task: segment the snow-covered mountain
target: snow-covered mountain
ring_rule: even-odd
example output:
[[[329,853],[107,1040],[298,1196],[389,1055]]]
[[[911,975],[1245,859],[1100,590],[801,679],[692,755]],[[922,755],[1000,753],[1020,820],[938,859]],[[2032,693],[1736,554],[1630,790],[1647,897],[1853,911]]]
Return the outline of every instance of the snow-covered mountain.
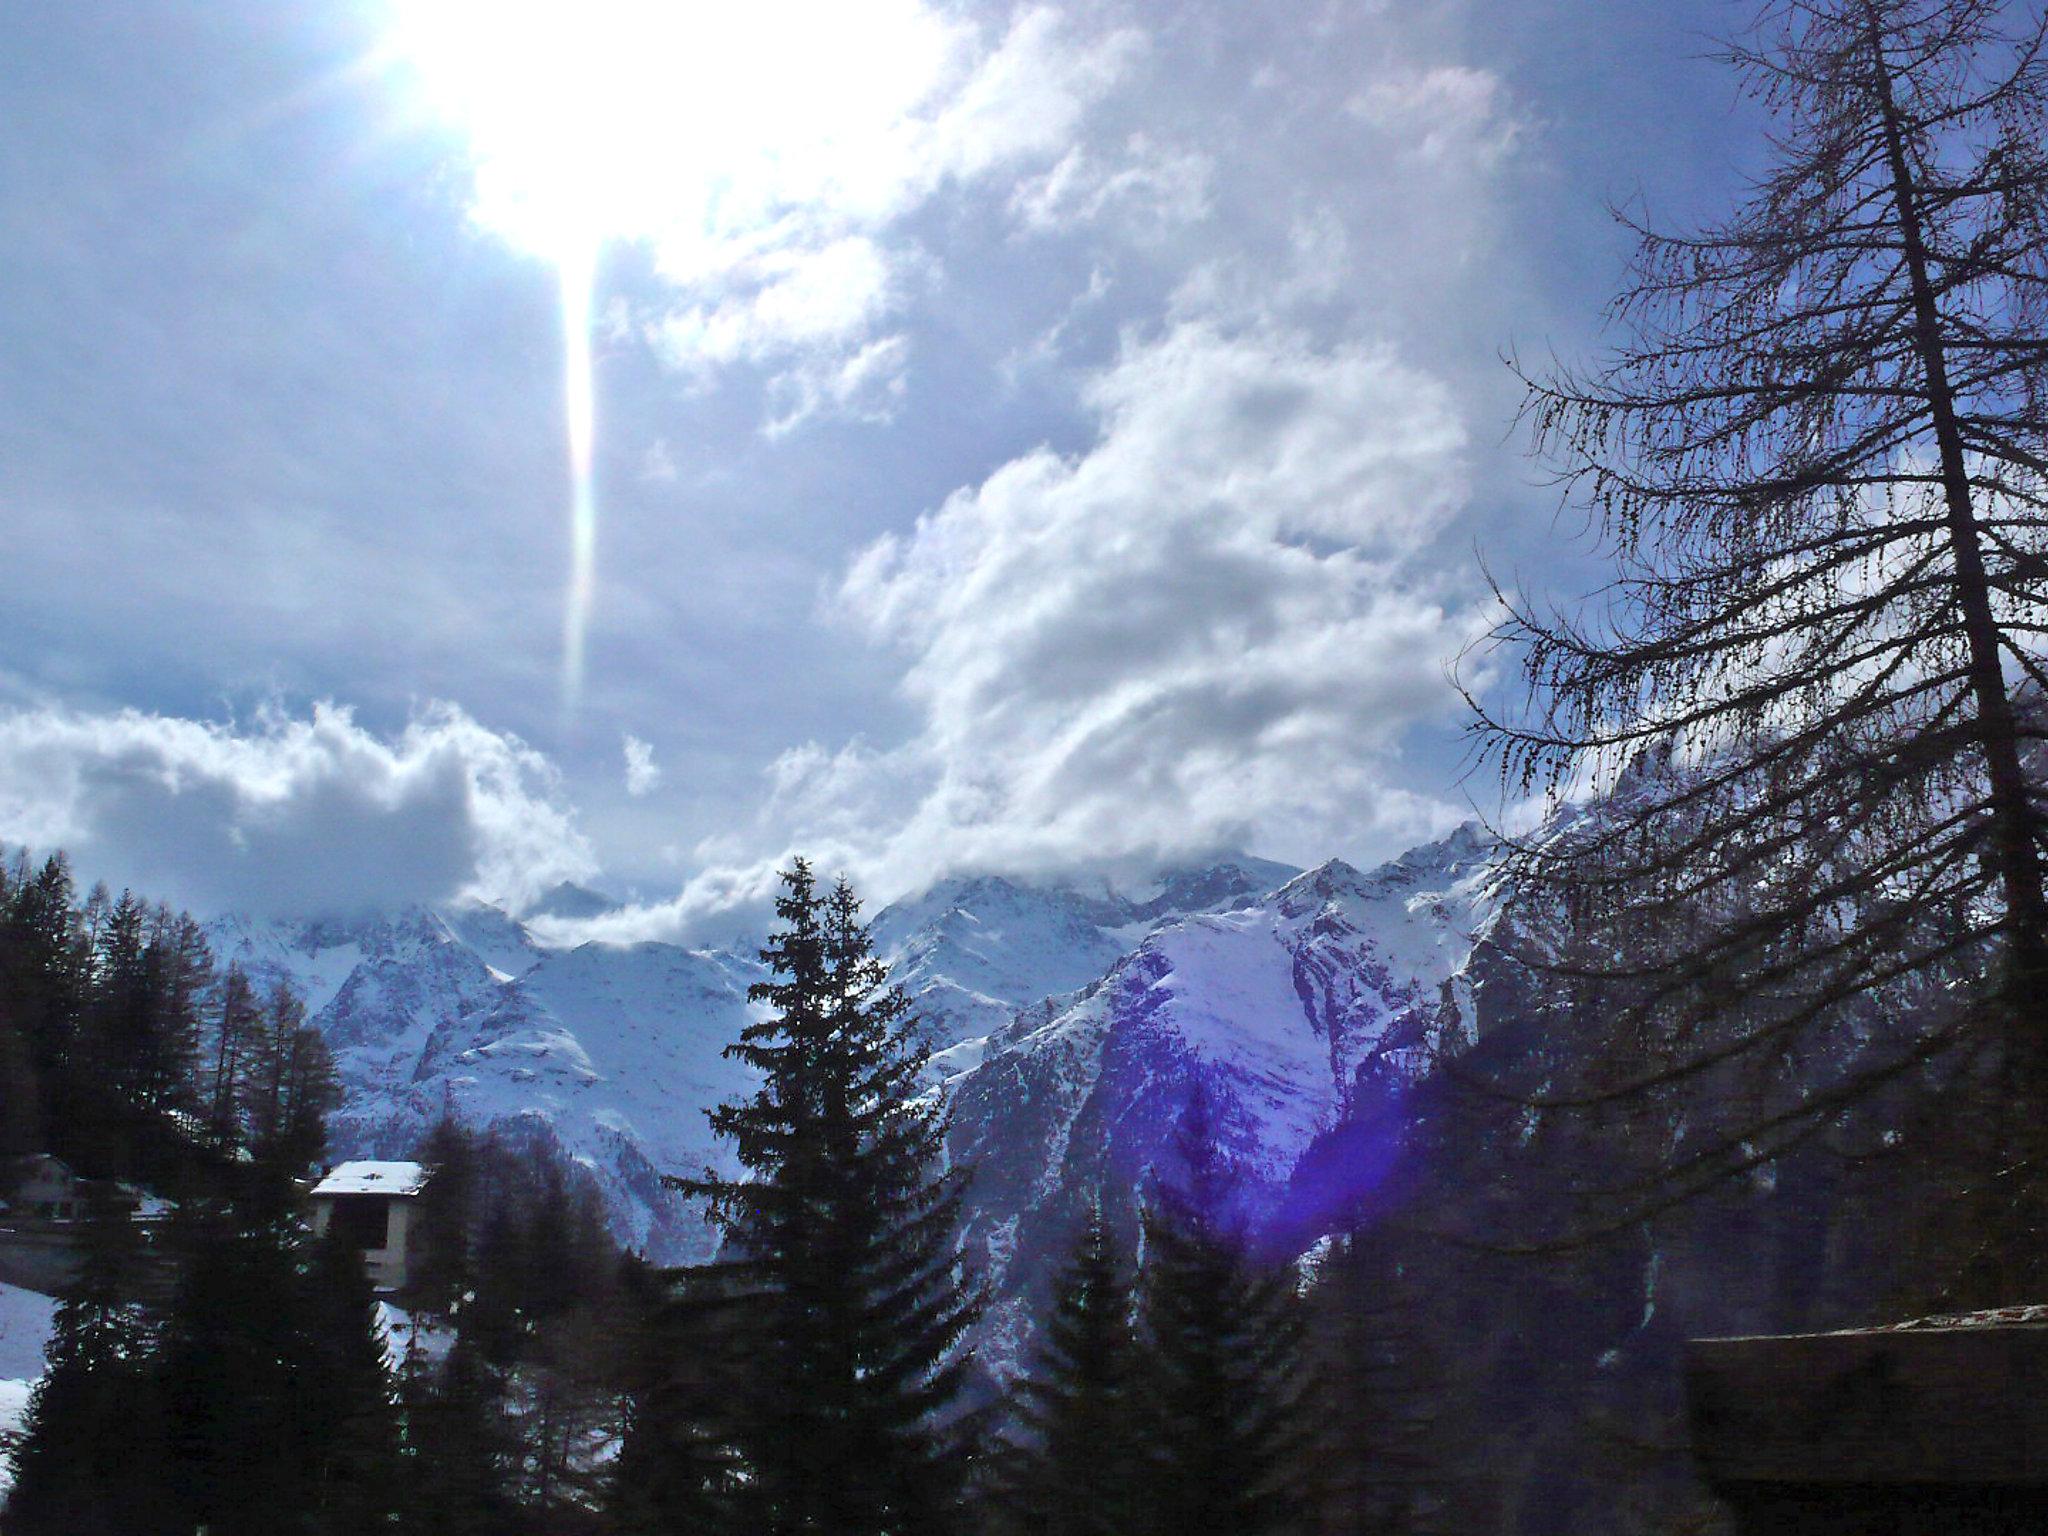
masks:
[[[967,1235],[999,1300],[981,1345],[984,1363],[1000,1374],[1015,1361],[1040,1281],[1095,1195],[1125,1220],[1166,1148],[1195,1073],[1209,1085],[1249,1206],[1271,1212],[1285,1197],[1297,1162],[1318,1136],[1336,1126],[1363,1074],[1398,1082],[1425,1070],[1444,1030],[1464,1031],[1456,981],[1488,914],[1484,893],[1491,849],[1468,827],[1367,875],[1335,861],[1256,897],[1160,921],[1093,984],[1021,1010],[979,1047],[974,1062],[951,1080],[954,1155],[974,1166]]]
[[[1217,1084],[1231,1135],[1262,1187],[1278,1191],[1304,1146],[1339,1114],[1360,1068],[1375,1061],[1408,1071],[1450,1014],[1440,1006],[1478,927],[1487,847],[1469,828],[1368,875],[1334,863],[1308,873],[1243,857],[1168,873],[1143,892],[1116,891],[1106,881],[1051,883],[982,876],[949,880],[876,916],[877,943],[918,1004],[937,1054],[932,1073],[955,1105],[954,1153],[977,1166],[969,1233],[1003,1296],[1018,1296],[1059,1241],[1083,1191],[1101,1182],[1134,1189],[1157,1152],[1196,1063]],[[446,1110],[476,1125],[517,1125],[550,1137],[599,1181],[620,1236],[666,1259],[702,1254],[709,1230],[659,1183],[661,1173],[731,1167],[703,1111],[746,1090],[748,1072],[722,1055],[749,1015],[745,994],[760,967],[742,954],[653,943],[548,949],[502,910],[475,905],[347,923],[220,921],[210,926],[217,958],[298,986],[337,1057],[347,1097],[333,1124],[336,1155],[397,1155]],[[604,897],[568,888],[547,898],[556,916],[603,911]]]
[[[341,1156],[403,1155],[444,1112],[477,1126],[519,1126],[550,1138],[598,1180],[621,1238],[665,1258],[701,1254],[709,1237],[700,1219],[660,1185],[661,1173],[732,1167],[710,1135],[703,1110],[748,1088],[747,1074],[721,1055],[747,1019],[746,990],[759,968],[730,955],[657,944],[544,949],[517,922],[493,908],[473,907],[443,915],[420,908],[353,924],[217,922],[210,930],[216,958],[239,963],[261,981],[289,980],[305,994],[310,1017],[333,1048],[346,1096],[331,1125],[333,1152]]]
[[[1270,861],[1242,858],[1166,874],[1149,892],[1133,897],[1103,883],[1033,884],[988,875],[944,880],[922,895],[892,904],[879,914],[873,927],[877,946],[891,964],[893,976],[915,1000],[935,1050],[950,1053],[940,1066],[955,1072],[972,1063],[984,1039],[1007,1024],[1017,1009],[1094,983],[1162,921],[1248,903],[1284,884],[1299,871]]]

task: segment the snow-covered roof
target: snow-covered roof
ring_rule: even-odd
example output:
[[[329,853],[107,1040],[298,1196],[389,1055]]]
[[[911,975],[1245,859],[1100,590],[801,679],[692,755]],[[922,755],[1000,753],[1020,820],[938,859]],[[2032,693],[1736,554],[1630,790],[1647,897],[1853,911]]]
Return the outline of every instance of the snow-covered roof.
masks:
[[[427,1181],[427,1170],[424,1164],[410,1161],[351,1161],[335,1166],[311,1191],[314,1197],[367,1194],[412,1195],[419,1193]]]

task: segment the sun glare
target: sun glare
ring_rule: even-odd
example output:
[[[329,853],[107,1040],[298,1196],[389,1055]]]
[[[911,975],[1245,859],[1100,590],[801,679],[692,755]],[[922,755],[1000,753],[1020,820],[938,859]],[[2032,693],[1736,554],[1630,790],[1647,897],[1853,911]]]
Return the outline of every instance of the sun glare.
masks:
[[[646,241],[669,279],[686,283],[710,279],[770,250],[793,222],[810,226],[884,219],[904,194],[906,168],[920,162],[921,108],[959,66],[969,38],[918,0],[753,0],[743,6],[678,0],[393,0],[391,54],[430,113],[465,136],[475,173],[473,213],[478,224],[560,269],[565,332],[565,405],[573,486],[563,684],[572,707],[581,688],[588,617],[596,586],[597,506],[593,470],[597,417],[590,333],[599,255],[613,241]]]

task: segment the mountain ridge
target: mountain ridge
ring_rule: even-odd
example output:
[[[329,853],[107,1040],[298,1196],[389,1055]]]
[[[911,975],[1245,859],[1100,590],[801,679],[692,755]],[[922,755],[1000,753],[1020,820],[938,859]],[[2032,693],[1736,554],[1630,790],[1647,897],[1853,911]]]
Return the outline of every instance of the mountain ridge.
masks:
[[[1133,1101],[1158,1110],[1156,1087],[1197,1063],[1213,1069],[1242,1103],[1243,1137],[1269,1146],[1259,1176],[1268,1184],[1343,1104],[1344,1083],[1402,1014],[1409,1034],[1461,954],[1452,919],[1466,899],[1454,889],[1482,847],[1464,830],[1366,875],[1336,860],[1311,871],[1239,855],[1166,872],[1140,891],[986,874],[948,878],[875,914],[876,945],[916,1004],[935,1054],[931,1082],[954,1102],[956,1156],[1058,1159],[1002,1083],[1080,1104],[1105,1071],[1128,1078],[1146,1040],[1148,1085]],[[713,1238],[695,1211],[660,1185],[662,1173],[735,1170],[703,1111],[752,1087],[750,1074],[722,1054],[754,1012],[745,990],[763,971],[742,953],[646,941],[549,948],[502,908],[471,904],[346,921],[217,919],[207,927],[218,958],[242,964],[261,984],[286,979],[306,994],[309,1017],[334,1049],[345,1092],[332,1129],[335,1156],[407,1152],[440,1115],[547,1136],[595,1179],[621,1239],[666,1262],[703,1257]],[[1013,1216],[995,1179],[971,1203],[977,1242]],[[1076,1130],[1069,1120],[1056,1137],[1061,1157]],[[1127,1126],[1124,1139],[1149,1146],[1151,1135]]]

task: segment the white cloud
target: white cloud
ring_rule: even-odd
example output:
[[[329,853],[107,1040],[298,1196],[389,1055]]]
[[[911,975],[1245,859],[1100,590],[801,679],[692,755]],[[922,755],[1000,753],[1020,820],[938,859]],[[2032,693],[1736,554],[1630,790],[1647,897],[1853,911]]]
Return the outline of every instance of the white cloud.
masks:
[[[667,291],[642,324],[659,355],[692,374],[748,363],[771,374],[779,431],[820,410],[872,417],[891,389],[868,378],[914,280],[933,267],[902,225],[941,190],[1057,159],[1073,145],[1089,108],[1116,83],[1140,45],[1131,31],[1085,38],[1051,6],[1027,6],[989,33],[929,0],[873,0],[856,7],[816,0],[756,0],[747,7],[651,6],[591,0],[572,27],[560,26],[551,6],[505,9],[474,0],[403,0],[397,55],[413,62],[423,87],[468,133],[475,153],[475,219],[517,245],[557,258],[604,239],[644,242]]]
[[[209,911],[232,909],[301,915],[344,912],[469,895],[520,905],[562,879],[587,878],[596,866],[548,762],[516,738],[491,731],[454,706],[430,705],[389,740],[364,729],[345,708],[323,703],[302,718],[267,709],[246,725],[226,725],[130,711],[98,715],[46,708],[0,714],[0,840],[68,849],[80,874]]]
[[[820,413],[869,422],[891,422],[904,393],[910,348],[907,336],[890,335],[869,342],[850,354],[805,359],[776,379],[769,393],[774,412],[763,428],[769,438],[783,435]]]
[[[1454,162],[1484,170],[1493,168],[1513,150],[1525,131],[1502,80],[1490,71],[1457,65],[1440,66],[1410,69],[1375,81],[1345,104],[1352,115],[1382,131],[1400,152],[1431,162]]]
[[[927,183],[935,173],[967,180],[1032,159],[1059,155],[1076,136],[1090,107],[1120,80],[1144,47],[1141,36],[1125,28],[1092,39],[1078,39],[1053,7],[1037,6],[1021,11],[999,44],[985,56],[928,129]]]
[[[1441,666],[1465,633],[1460,619],[1404,572],[1405,559],[1460,505],[1463,433],[1440,388],[1377,347],[1355,344],[1320,351],[1292,333],[1225,334],[1191,323],[1127,352],[1088,392],[1103,425],[1101,442],[1078,460],[1042,451],[1017,459],[922,521],[910,537],[879,540],[856,562],[841,593],[848,614],[872,636],[911,656],[903,688],[926,714],[923,740],[938,778],[905,835],[917,858],[1031,863],[1258,842],[1264,847],[1413,817],[1415,807],[1377,794],[1386,761],[1410,725],[1449,709]]]
[[[955,494],[905,536],[879,539],[851,567],[835,600],[840,619],[908,658],[901,689],[923,717],[918,734],[898,747],[804,745],[776,760],[758,820],[697,849],[707,868],[674,901],[611,918],[609,937],[676,933],[733,904],[757,904],[790,851],[854,873],[879,898],[952,866],[1027,871],[1191,856],[1233,847],[1307,859],[1360,843],[1396,848],[1458,818],[1451,805],[1389,785],[1409,730],[1456,712],[1444,666],[1480,622],[1474,595],[1419,576],[1416,558],[1462,509],[1465,434],[1442,386],[1376,344],[1319,345],[1277,326],[1234,333],[1187,322],[1152,340],[1132,340],[1086,392],[1100,438],[1081,456],[1031,451]]]
[[[676,483],[681,475],[671,447],[666,439],[656,438],[642,454],[638,478],[644,484],[666,485]]]
[[[653,748],[649,743],[627,733],[623,739],[624,774],[627,793],[636,798],[646,796],[659,786],[663,775],[655,761]]]
[[[857,343],[893,305],[895,280],[890,258],[871,237],[850,235],[816,249],[777,249],[764,252],[724,273],[724,290],[711,302],[671,312],[659,321],[654,332],[661,352],[674,367],[690,371],[706,370],[745,359],[775,359],[800,350],[834,353]]]
[[[1045,233],[1094,222],[1113,210],[1123,214],[1134,231],[1194,223],[1208,214],[1210,181],[1215,169],[1214,161],[1204,153],[1160,145],[1140,133],[1131,135],[1119,154],[1104,156],[1079,146],[1069,149],[1049,171],[1020,183],[1010,200],[1011,211],[1030,229]]]

